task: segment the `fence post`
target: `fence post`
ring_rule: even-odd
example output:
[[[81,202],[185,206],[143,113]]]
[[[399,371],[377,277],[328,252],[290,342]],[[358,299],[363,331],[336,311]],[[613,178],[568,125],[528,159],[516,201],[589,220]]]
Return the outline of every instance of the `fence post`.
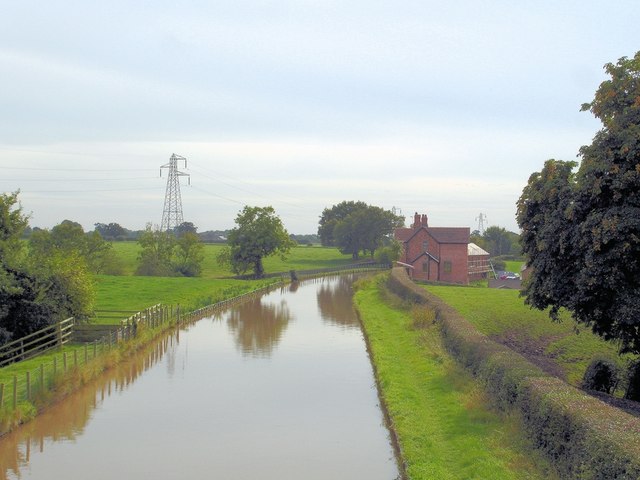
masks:
[[[87,364],[88,362],[88,345],[86,342],[84,345],[84,363]]]

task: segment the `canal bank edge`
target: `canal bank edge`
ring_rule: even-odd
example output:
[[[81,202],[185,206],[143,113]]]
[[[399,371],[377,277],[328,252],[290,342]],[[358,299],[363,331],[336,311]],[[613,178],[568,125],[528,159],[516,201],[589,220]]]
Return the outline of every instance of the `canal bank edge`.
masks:
[[[367,352],[373,372],[373,374],[376,384],[376,394],[378,398],[379,405],[384,417],[384,422],[389,432],[391,444],[394,451],[399,473],[399,478],[393,480],[409,480],[405,458],[395,425],[391,416],[386,402],[383,396],[383,389],[380,383],[380,377],[374,357],[370,339],[361,313],[354,303],[354,307],[363,336]]]
[[[412,282],[403,268],[394,268],[387,281],[388,288],[410,302],[427,306],[436,312],[436,321],[441,324],[444,344],[453,357],[484,383],[487,391],[501,409],[518,411],[535,446],[549,457],[564,476],[584,479],[599,478],[640,479],[640,419],[614,408],[547,374],[512,350],[491,340],[477,330],[449,305]]]

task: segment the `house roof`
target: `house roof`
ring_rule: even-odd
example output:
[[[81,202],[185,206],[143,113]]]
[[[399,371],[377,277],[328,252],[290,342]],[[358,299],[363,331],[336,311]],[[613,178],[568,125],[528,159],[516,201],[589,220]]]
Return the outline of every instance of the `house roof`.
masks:
[[[470,227],[425,227],[428,232],[434,239],[440,243],[454,243],[459,244],[461,243],[468,244],[470,237]]]
[[[441,244],[468,244],[470,237],[470,227],[423,227],[425,226],[416,229],[410,228],[399,228],[395,230],[394,235],[396,239],[402,242],[408,242],[419,232],[423,230],[427,231],[431,237]]]
[[[414,230],[411,228],[397,228],[394,233],[395,239],[401,242],[404,242],[408,240],[413,234]]]
[[[474,243],[469,243],[468,246],[468,255],[471,256],[479,256],[481,255],[488,256],[491,254],[480,247]]]

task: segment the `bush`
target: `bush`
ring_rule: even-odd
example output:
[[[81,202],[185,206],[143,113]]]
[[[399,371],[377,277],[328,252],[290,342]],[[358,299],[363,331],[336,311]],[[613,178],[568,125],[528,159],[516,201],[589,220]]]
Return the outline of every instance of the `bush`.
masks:
[[[618,366],[611,360],[604,358],[594,358],[587,367],[581,385],[583,389],[592,390],[611,394],[615,391],[620,379],[620,372]]]
[[[640,401],[640,359],[630,363],[627,373],[628,385],[625,394],[625,398],[631,400]]]

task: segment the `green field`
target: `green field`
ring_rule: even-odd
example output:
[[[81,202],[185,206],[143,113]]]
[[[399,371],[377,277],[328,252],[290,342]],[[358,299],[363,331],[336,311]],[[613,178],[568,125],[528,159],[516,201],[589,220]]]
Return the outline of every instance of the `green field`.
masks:
[[[622,365],[627,357],[618,357],[616,346],[599,338],[583,326],[578,327],[567,313],[563,311],[560,323],[551,321],[546,313],[528,307],[516,290],[458,287],[450,286],[424,286],[428,291],[438,296],[457,310],[481,332],[499,341],[524,354],[535,363],[553,373],[557,374],[573,385],[579,385],[588,364],[593,357],[597,355],[608,357]]]
[[[430,479],[520,479],[555,478],[546,462],[531,452],[517,419],[491,410],[492,402],[485,395],[481,386],[448,355],[442,344],[438,326],[433,322],[434,314],[419,308],[409,311],[385,291],[378,280],[360,284],[356,293],[355,300],[370,347],[382,396],[398,437],[409,477],[413,480]]]
[[[310,246],[298,246],[293,248],[285,261],[276,256],[264,258],[264,265],[266,273],[279,272],[292,270],[305,270],[331,267],[353,263],[351,256],[342,254],[335,248]],[[216,261],[216,257],[224,245],[220,244],[204,244],[204,250],[205,258],[203,263],[202,278],[220,278],[234,275],[231,271],[220,267]],[[137,265],[137,257],[141,248],[137,242],[112,242],[113,248],[117,255],[124,263],[126,275],[133,275]]]

